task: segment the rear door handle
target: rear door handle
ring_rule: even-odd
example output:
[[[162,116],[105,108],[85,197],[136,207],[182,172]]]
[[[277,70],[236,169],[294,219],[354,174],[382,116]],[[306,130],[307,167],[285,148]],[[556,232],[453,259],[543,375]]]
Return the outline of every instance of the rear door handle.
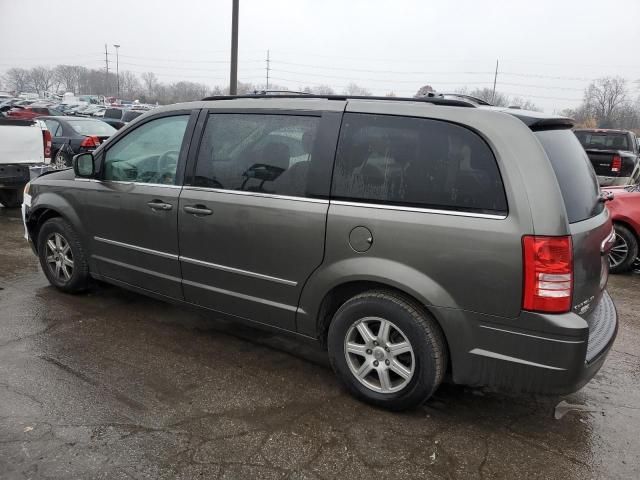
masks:
[[[207,208],[203,205],[189,205],[183,207],[183,210],[187,213],[199,216],[211,215],[213,212],[212,210]]]
[[[168,203],[166,203],[160,200],[154,200],[147,203],[147,205],[153,210],[160,210],[167,211],[172,209],[172,205]]]

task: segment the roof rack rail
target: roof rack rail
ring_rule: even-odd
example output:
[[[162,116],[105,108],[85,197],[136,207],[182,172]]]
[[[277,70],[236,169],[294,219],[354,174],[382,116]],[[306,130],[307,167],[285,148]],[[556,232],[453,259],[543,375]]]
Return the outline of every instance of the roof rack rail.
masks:
[[[493,104],[481,98],[466,94],[456,93],[445,92],[440,94],[445,97],[455,97],[464,99],[469,100],[477,104],[484,106],[493,106]]]
[[[312,94],[308,92],[299,91],[285,90],[254,90],[253,93],[255,95],[272,95],[276,96],[289,95],[302,95],[307,96]]]
[[[477,107],[477,103],[467,100],[446,99],[440,96],[410,97],[365,96],[349,95],[330,95],[306,94],[302,95],[298,94],[282,94],[272,95],[268,94],[220,95],[206,97],[202,99],[203,101],[220,100],[249,99],[256,99],[273,98],[277,99],[288,98],[314,98],[332,100],[378,100],[408,102],[415,102],[428,103],[438,105],[449,106],[468,107],[473,108]]]

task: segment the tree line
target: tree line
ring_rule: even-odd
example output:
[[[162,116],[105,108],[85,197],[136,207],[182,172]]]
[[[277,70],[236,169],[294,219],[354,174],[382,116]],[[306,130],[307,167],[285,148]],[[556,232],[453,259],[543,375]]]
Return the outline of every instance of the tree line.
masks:
[[[15,92],[34,92],[41,96],[48,92],[54,93],[67,92],[78,94],[117,96],[118,78],[115,73],[76,65],[58,65],[52,68],[43,66],[29,68],[10,68],[2,78],[3,88]],[[620,77],[603,77],[592,82],[585,90],[581,104],[577,108],[563,110],[558,113],[575,119],[580,126],[608,128],[640,129],[640,97],[633,98],[630,86],[626,80]],[[181,81],[169,83],[161,82],[154,72],[145,72],[139,76],[130,71],[122,71],[119,75],[120,98],[148,103],[167,104],[200,99],[207,96],[228,94],[230,88],[188,81]],[[510,96],[490,88],[474,89],[462,88],[455,92],[476,97],[498,106],[509,106],[532,110],[540,110],[533,101],[523,98]],[[299,87],[302,92],[324,95],[339,94],[369,96],[371,91],[351,81],[340,93],[328,85],[307,86]],[[245,94],[268,89],[265,84],[238,82],[238,94]],[[430,85],[423,85],[414,96],[419,97],[435,90]],[[290,90],[286,87],[270,84],[268,90]],[[386,96],[396,96],[391,90]]]

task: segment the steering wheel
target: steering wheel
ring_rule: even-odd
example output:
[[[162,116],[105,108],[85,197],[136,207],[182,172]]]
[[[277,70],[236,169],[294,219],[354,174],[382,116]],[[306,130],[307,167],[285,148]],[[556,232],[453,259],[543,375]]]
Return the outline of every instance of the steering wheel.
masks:
[[[179,152],[174,150],[170,150],[162,154],[157,161],[157,172],[154,180],[158,183],[172,183],[175,176],[175,167],[177,164]]]

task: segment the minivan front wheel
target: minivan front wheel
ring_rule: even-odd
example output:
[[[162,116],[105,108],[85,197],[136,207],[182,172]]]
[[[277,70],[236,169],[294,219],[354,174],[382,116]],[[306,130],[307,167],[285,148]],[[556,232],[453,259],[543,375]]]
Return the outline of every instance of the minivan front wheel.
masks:
[[[89,271],[86,256],[76,232],[63,218],[53,218],[46,221],[42,226],[38,235],[38,255],[43,272],[51,284],[62,291],[73,293],[85,290],[89,283]]]
[[[446,370],[447,354],[445,343],[441,330],[432,317],[420,306],[410,299],[390,291],[376,290],[360,294],[347,301],[338,309],[329,327],[328,344],[330,361],[338,377],[351,393],[368,403],[394,410],[402,410],[420,405],[432,395],[441,382]]]

